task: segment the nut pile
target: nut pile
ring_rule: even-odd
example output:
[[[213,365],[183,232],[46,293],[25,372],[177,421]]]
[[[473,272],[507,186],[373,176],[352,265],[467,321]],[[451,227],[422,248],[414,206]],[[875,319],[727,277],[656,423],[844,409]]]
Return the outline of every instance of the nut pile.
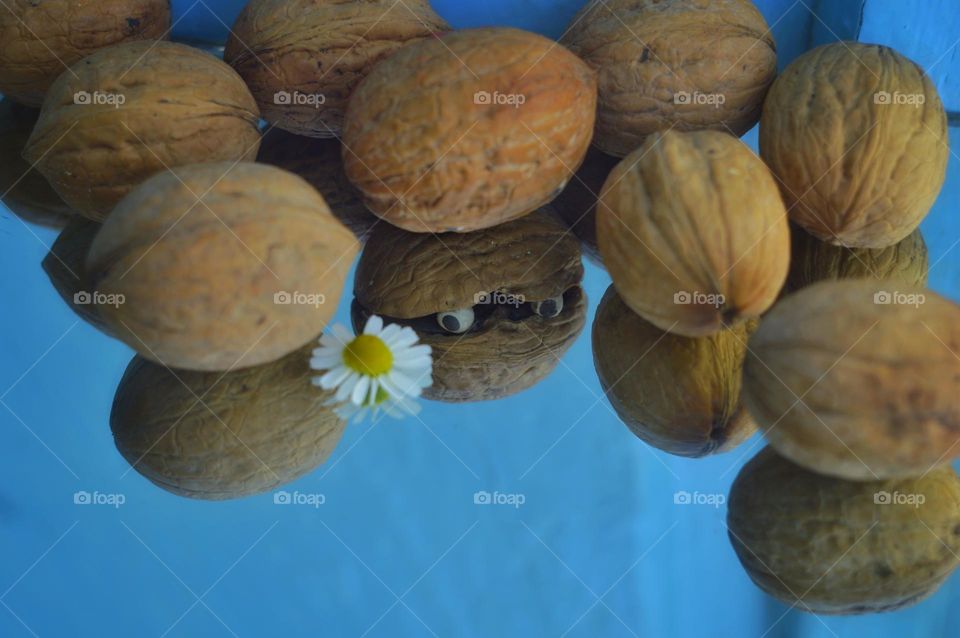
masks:
[[[628,429],[651,446],[675,455],[698,458],[731,450],[759,431],[769,446],[743,467],[731,490],[729,539],[749,575],[763,590],[797,608],[824,613],[860,613],[900,608],[932,593],[955,570],[960,543],[960,480],[946,463],[960,454],[960,306],[925,288],[931,264],[918,226],[939,195],[948,156],[945,110],[930,79],[912,61],[882,45],[837,42],[806,52],[776,76],[776,48],[764,19],[749,0],[590,0],[559,42],[510,27],[452,30],[425,0],[251,0],[235,24],[223,61],[192,47],[158,40],[170,18],[166,1],[14,2],[13,12],[29,30],[0,12],[0,91],[29,106],[0,103],[0,153],[30,162],[3,166],[4,201],[21,216],[64,228],[43,264],[55,288],[80,316],[137,351],[116,393],[110,422],[118,449],[138,471],[165,490],[198,499],[233,498],[269,490],[314,469],[329,457],[346,425],[310,378],[310,351],[333,317],[360,245],[350,313],[354,329],[413,336],[432,348],[432,381],[424,398],[459,403],[498,399],[528,389],[551,373],[587,324],[583,253],[603,265],[611,281],[591,326],[594,363],[604,393]],[[759,121],[759,155],[737,139]],[[58,70],[42,48],[71,65]]]

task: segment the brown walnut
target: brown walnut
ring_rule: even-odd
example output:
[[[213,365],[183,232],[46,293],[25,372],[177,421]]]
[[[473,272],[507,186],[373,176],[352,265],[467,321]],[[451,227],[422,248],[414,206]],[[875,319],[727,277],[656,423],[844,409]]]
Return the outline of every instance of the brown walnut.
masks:
[[[259,113],[250,92],[231,68],[208,53],[187,46],[163,41],[142,41],[113,46],[88,56],[71,67],[72,73],[64,73],[49,90],[40,118],[23,153],[44,174],[61,197],[80,214],[101,222],[127,193],[151,176],[165,170],[191,163],[255,159],[259,144]]]
[[[354,88],[374,66],[404,45],[451,29],[432,9],[426,0],[251,0],[235,22],[227,42],[224,58],[243,77],[257,101],[265,119],[290,132],[313,137],[340,136],[347,101]]]
[[[581,247],[585,255],[599,265],[603,265],[597,242],[596,227],[596,208],[602,188],[612,169],[619,163],[619,159],[591,147],[588,151],[583,163],[564,189],[550,205],[581,241]]]
[[[95,290],[86,274],[86,260],[94,240],[101,227],[99,223],[79,217],[70,221],[60,233],[42,262],[42,266],[55,290],[68,306],[82,319],[97,329],[109,333],[110,331],[100,315],[95,298],[92,294]]]
[[[134,469],[159,487],[180,496],[210,500],[232,499],[269,491],[314,470],[326,461],[341,438],[346,424],[325,404],[333,395],[312,385],[309,364],[311,346],[304,347],[273,363],[225,373],[172,370],[137,356],[131,361],[117,389],[109,422],[118,450]]]
[[[364,248],[354,280],[353,328],[360,330],[370,314],[382,315],[386,321],[410,325],[433,350],[433,385],[423,391],[426,398],[454,402],[497,399],[527,389],[547,376],[584,327],[587,300],[579,285],[584,273],[577,241],[550,214],[540,211],[509,223],[472,233],[434,235],[411,233],[383,223],[376,228]],[[451,317],[465,322],[453,333],[440,322]]]

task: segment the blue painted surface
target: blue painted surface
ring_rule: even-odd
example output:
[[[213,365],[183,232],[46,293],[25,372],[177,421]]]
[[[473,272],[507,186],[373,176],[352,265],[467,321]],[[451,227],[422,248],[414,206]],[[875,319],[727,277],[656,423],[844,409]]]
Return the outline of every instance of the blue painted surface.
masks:
[[[588,335],[583,335],[550,378],[522,395],[494,403],[465,406],[426,404],[421,423],[415,420],[351,427],[330,463],[286,489],[326,495],[322,508],[276,506],[269,495],[224,503],[193,502],[161,492],[132,471],[114,449],[107,422],[113,392],[132,352],[78,321],[53,292],[39,266],[54,233],[23,225],[4,211],[0,223],[0,291],[5,331],[0,338],[0,395],[10,411],[0,406],[0,553],[0,636],[231,636],[430,636],[522,636],[621,637],[953,636],[960,620],[958,579],[953,578],[936,596],[911,610],[864,618],[817,618],[790,611],[758,592],[739,566],[724,530],[725,507],[675,507],[672,496],[677,489],[725,494],[739,466],[760,446],[756,439],[726,456],[696,461],[676,458],[647,448],[622,426],[603,400],[593,369]],[[955,244],[960,238],[960,157],[951,156],[947,187],[923,226],[932,254],[931,287],[960,300],[960,262]],[[495,23],[534,26],[555,36],[577,3],[491,1],[473,6],[452,0],[435,5],[456,27]],[[805,48],[811,22],[796,13],[802,4],[776,1],[761,4],[785,59]],[[226,30],[198,4],[177,26],[179,35],[220,37]],[[524,494],[527,502],[520,508],[474,506],[473,492],[482,490]],[[77,490],[124,494],[127,501],[120,509],[72,505]],[[593,309],[609,282],[606,274],[588,265],[585,286]],[[229,25],[241,2],[209,3]],[[952,131],[952,148],[960,148],[960,131]],[[177,1],[180,16],[192,3]],[[756,130],[746,140],[756,147]],[[346,323],[345,304],[337,316]]]

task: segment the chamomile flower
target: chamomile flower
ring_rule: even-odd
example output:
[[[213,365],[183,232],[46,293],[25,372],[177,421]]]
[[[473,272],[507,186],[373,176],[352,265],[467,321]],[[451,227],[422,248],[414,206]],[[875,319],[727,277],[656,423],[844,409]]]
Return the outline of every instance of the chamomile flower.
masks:
[[[385,326],[380,316],[373,315],[367,321],[362,334],[354,336],[342,325],[334,325],[330,332],[320,337],[320,347],[314,350],[310,364],[313,369],[324,373],[313,378],[313,384],[327,390],[335,390],[335,395],[330,401],[338,415],[347,420],[357,417],[361,421],[367,413],[376,414],[380,409],[394,417],[417,414],[420,406],[415,400],[432,382],[432,359],[430,346],[418,343],[418,337],[412,328],[393,324]]]

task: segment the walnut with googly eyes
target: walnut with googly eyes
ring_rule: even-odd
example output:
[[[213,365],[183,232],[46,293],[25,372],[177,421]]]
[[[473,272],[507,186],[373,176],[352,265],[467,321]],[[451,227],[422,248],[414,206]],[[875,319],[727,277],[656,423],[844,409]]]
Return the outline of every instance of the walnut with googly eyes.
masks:
[[[387,224],[379,224],[370,236],[356,270],[352,316],[354,327],[360,329],[371,314],[414,328],[422,342],[432,346],[434,354],[433,385],[423,391],[426,398],[451,402],[463,402],[496,399],[524,390],[545,378],[584,328],[587,300],[580,287],[583,271],[578,241],[549,213],[541,210],[507,224],[465,234],[451,233],[435,235],[408,232]]]

